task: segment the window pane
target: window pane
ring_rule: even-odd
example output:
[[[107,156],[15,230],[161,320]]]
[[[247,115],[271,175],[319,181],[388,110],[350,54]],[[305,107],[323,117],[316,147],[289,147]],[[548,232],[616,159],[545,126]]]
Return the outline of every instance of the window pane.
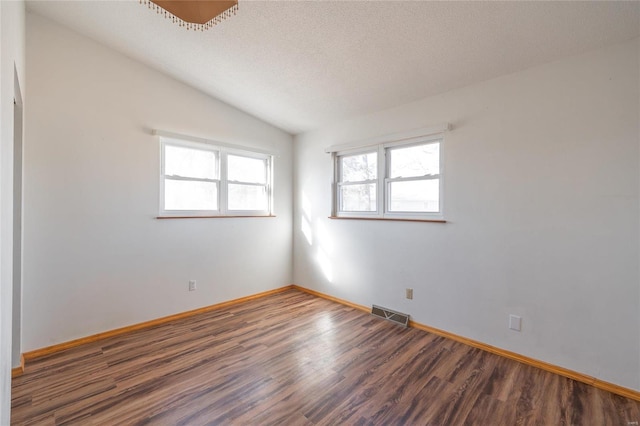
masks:
[[[185,181],[181,181],[169,179],[165,179],[165,191],[164,206],[165,210],[218,210],[217,202],[218,194],[217,182]]]
[[[340,187],[341,195],[341,200],[340,211],[351,212],[357,212],[376,211],[376,199],[377,193],[376,184],[357,184],[353,185],[344,185]]]
[[[389,186],[390,211],[395,212],[439,212],[439,179],[433,179],[431,180],[408,181],[402,182],[391,182]]]
[[[246,210],[263,211],[268,209],[266,187],[253,185],[229,184],[228,187],[228,210]]]
[[[240,182],[266,184],[266,161],[262,159],[251,158],[233,155],[228,155],[228,160],[227,164],[228,170],[228,180]]]
[[[390,156],[390,178],[407,177],[414,177],[440,173],[439,156],[439,143],[429,143],[431,144],[418,145],[405,148],[389,149]]]
[[[217,179],[216,166],[216,152],[177,146],[165,145],[165,175],[196,178],[213,179]]]
[[[377,177],[377,152],[346,156],[340,156],[341,168],[341,182],[354,182],[370,180],[375,180]]]

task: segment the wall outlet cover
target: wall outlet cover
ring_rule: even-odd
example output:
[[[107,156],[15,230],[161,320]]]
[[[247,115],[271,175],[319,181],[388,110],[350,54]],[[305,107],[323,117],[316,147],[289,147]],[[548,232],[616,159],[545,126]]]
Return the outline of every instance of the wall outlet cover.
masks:
[[[522,321],[522,317],[515,315],[509,315],[509,329],[517,331],[521,331]]]

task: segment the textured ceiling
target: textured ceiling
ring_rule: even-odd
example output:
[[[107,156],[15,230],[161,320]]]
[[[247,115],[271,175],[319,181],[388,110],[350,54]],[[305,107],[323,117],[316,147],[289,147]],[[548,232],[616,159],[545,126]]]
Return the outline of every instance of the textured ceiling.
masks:
[[[545,2],[307,1],[240,1],[238,15],[205,32],[186,31],[135,1],[28,1],[28,9],[58,22],[174,77],[206,93],[294,134],[343,118],[393,107],[439,93],[603,46],[632,39],[640,35],[640,2],[611,1],[607,2]]]

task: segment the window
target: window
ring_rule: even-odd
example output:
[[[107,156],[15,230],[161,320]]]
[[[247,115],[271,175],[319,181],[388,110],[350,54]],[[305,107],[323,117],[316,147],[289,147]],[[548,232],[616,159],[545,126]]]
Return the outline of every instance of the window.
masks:
[[[432,142],[407,147],[387,148],[388,173],[385,181],[387,185],[387,212],[407,213],[411,212],[435,214],[440,212],[440,142]]]
[[[265,211],[268,207],[268,196],[269,190],[268,183],[268,175],[269,163],[268,159],[228,154],[227,159],[228,203],[228,209],[232,211]]]
[[[340,211],[349,212],[375,212],[377,209],[377,152],[369,152],[360,154],[339,156],[339,167],[341,179],[339,184],[340,192],[339,196],[340,204]]]
[[[334,216],[345,217],[415,219],[442,219],[441,184],[441,150],[442,136],[429,138],[415,138],[401,142],[383,143],[373,146],[334,152],[335,181],[334,190]]]
[[[167,216],[254,216],[271,214],[271,193],[272,157],[267,154],[205,143],[165,137],[161,137],[160,215]]]

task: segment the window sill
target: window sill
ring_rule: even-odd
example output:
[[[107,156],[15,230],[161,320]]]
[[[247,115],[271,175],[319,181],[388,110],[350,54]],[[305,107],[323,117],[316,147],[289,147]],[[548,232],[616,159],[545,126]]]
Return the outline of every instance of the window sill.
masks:
[[[217,216],[157,216],[156,219],[164,220],[165,219],[196,219],[229,218],[268,218],[277,217],[274,215],[221,215]]]
[[[443,219],[421,219],[401,218],[397,218],[363,217],[355,217],[333,216],[329,216],[328,219],[351,220],[362,220],[385,221],[391,221],[414,222],[420,222],[443,223],[447,223],[447,221]]]

